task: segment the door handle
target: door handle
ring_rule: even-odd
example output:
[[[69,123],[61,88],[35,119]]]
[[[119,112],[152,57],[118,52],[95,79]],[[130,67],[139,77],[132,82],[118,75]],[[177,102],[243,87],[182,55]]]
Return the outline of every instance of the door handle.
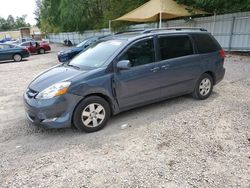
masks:
[[[160,67],[165,70],[169,69],[170,65],[166,64],[168,65],[164,65]]]
[[[152,72],[156,72],[161,68],[157,67],[155,67],[149,70]]]

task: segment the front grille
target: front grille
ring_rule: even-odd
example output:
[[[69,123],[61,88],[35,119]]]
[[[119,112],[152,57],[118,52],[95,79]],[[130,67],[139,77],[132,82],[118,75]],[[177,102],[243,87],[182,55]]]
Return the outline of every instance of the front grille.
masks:
[[[38,93],[38,92],[31,89],[28,89],[26,92],[26,93],[29,99],[30,98],[34,98]]]

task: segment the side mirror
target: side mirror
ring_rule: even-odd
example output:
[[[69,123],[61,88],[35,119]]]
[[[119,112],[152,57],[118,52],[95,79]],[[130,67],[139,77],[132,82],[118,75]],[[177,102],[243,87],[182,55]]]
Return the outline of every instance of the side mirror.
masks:
[[[128,60],[122,60],[118,62],[117,65],[117,69],[120,70],[126,70],[130,69],[131,65],[130,61]]]

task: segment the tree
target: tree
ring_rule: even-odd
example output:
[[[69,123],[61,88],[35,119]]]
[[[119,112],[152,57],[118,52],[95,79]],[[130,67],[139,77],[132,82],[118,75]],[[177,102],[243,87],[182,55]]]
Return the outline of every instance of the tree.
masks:
[[[36,26],[41,27],[41,14],[42,4],[42,0],[36,0],[36,8],[34,12],[35,18],[36,22],[37,20]]]
[[[6,22],[8,23],[10,29],[11,28],[16,28],[16,25],[14,17],[11,15],[10,14],[7,18]]]
[[[35,12],[38,23],[38,25],[42,31],[51,32],[66,32],[77,31],[82,32],[89,29],[99,29],[104,27],[108,27],[109,20],[115,19],[147,2],[148,0],[73,0],[36,0],[37,4],[37,9]],[[191,8],[197,8],[202,9],[208,12],[215,13],[227,13],[232,12],[245,11],[250,10],[250,0],[175,0],[179,3],[191,6]],[[130,22],[113,22],[112,27],[122,27],[131,24]]]
[[[219,14],[226,13],[230,13],[242,11],[246,11],[250,10],[250,0],[177,0],[178,3],[180,3],[191,6],[195,8],[199,8],[211,13],[215,13]]]
[[[148,0],[84,0],[74,0],[74,3],[70,0],[37,0],[37,9],[35,12],[37,20],[37,23],[41,30],[47,32],[66,32],[77,31],[82,32],[89,29],[99,29],[108,26],[108,20],[114,19],[146,2]],[[124,24],[123,22],[119,24]]]
[[[15,27],[14,28],[29,27],[30,27],[30,24],[25,22],[25,20],[27,16],[28,15],[23,15],[19,17],[17,15],[15,22]]]
[[[12,15],[10,15],[6,18],[8,19],[5,19],[1,17],[0,18],[0,30],[4,31],[8,30],[19,29],[21,27],[30,27],[30,24],[28,23],[26,23],[25,18],[26,20],[26,15],[23,15],[19,17],[14,18]]]

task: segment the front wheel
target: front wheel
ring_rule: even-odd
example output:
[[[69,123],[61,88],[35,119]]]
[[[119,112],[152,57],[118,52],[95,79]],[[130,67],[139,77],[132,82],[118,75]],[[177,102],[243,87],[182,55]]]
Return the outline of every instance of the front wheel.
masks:
[[[205,73],[199,78],[199,79],[192,94],[193,97],[197,99],[203,100],[208,98],[211,94],[213,89],[213,79],[209,74]]]
[[[79,130],[87,132],[94,132],[99,130],[103,128],[107,123],[110,117],[110,107],[107,101],[100,97],[96,96],[92,96],[83,100],[76,108],[73,117],[73,122],[74,124]]]

